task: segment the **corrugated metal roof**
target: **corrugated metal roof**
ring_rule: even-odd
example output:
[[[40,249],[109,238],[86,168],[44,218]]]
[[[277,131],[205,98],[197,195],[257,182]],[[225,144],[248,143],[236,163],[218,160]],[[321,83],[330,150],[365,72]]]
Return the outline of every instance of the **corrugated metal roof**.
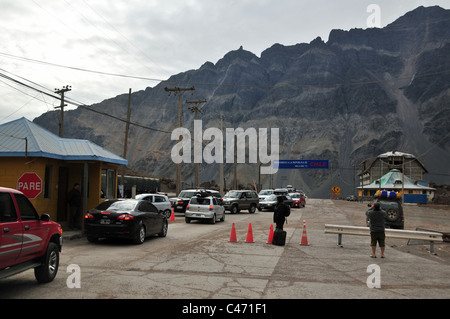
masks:
[[[436,189],[426,186],[422,185],[413,179],[412,179],[407,176],[402,174],[399,170],[394,169],[381,177],[381,188],[379,183],[380,179],[375,180],[370,184],[363,187],[356,187],[359,189],[379,189],[379,188],[392,190],[395,189],[401,190],[402,188],[410,190],[434,190]],[[402,186],[402,177],[403,179],[404,186]]]
[[[54,134],[23,117],[19,119],[0,125],[0,157],[20,157],[25,156],[27,150],[28,156],[37,157],[44,157],[65,160],[93,160],[117,164],[128,165],[127,160],[87,140],[62,138]]]

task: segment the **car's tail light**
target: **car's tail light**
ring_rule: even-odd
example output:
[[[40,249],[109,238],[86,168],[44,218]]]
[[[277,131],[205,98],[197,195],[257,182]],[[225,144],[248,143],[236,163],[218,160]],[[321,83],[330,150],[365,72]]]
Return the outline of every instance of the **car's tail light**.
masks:
[[[85,219],[93,219],[94,217],[91,213],[87,212],[85,215]]]
[[[190,208],[190,204],[188,204],[186,208],[186,210],[189,210]]]
[[[211,204],[209,207],[209,211],[213,211],[214,209],[214,208]]]
[[[119,216],[118,215],[117,220],[125,220],[123,221],[133,220],[134,218],[135,217],[129,214],[123,214]]]

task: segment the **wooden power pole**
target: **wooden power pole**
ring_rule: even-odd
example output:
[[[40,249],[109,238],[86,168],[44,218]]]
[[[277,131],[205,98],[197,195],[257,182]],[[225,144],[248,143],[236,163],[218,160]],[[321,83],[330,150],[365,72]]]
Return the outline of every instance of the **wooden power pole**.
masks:
[[[196,87],[186,88],[182,88],[178,87],[170,88],[165,87],[165,91],[169,93],[169,95],[174,92],[174,95],[178,95],[178,128],[181,128],[182,122],[181,116],[182,112],[181,107],[181,97],[184,92],[189,91],[194,91]],[[177,166],[176,187],[176,191],[177,195],[180,193],[181,189],[181,163],[178,163]],[[181,140],[181,135],[179,138],[179,143]]]
[[[193,112],[195,112],[195,120],[199,119],[198,118],[198,112],[203,113],[203,111],[199,106],[200,103],[207,103],[207,101],[205,100],[198,100],[194,101],[187,101],[184,103],[190,104],[194,104],[196,105],[188,108]],[[199,163],[194,163],[195,169],[195,187],[198,188],[199,188]]]
[[[67,85],[65,86],[63,86],[62,89],[56,89],[55,87],[55,93],[60,94],[61,96],[61,102],[59,107],[54,107],[56,108],[60,108],[59,130],[59,137],[63,137],[64,125],[64,107],[68,105],[64,104],[64,93],[68,91],[71,91],[71,86]]]

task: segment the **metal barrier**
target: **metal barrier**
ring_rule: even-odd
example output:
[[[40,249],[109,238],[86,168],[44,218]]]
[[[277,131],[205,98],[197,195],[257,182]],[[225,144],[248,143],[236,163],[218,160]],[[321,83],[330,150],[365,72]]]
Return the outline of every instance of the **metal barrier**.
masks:
[[[409,239],[429,241],[430,243],[430,253],[434,254],[434,242],[442,242],[443,240],[442,234],[434,232],[421,231],[405,230],[389,229],[385,229],[386,238]],[[339,225],[338,225],[325,224],[325,233],[330,234],[338,234],[338,246],[342,247],[342,235],[370,236],[370,231],[369,227]]]

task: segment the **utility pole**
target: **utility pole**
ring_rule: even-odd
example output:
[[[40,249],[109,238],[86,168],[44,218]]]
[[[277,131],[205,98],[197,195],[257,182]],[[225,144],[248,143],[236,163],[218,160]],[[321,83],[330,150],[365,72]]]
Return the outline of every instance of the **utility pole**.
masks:
[[[223,147],[222,149],[222,155],[220,160],[219,169],[219,179],[220,181],[219,183],[220,193],[222,197],[224,194],[225,183],[224,182],[224,176],[223,157]],[[220,117],[220,129],[223,137],[223,121],[224,117],[222,114]]]
[[[173,91],[174,95],[178,95],[178,128],[181,128],[182,122],[181,116],[182,112],[181,107],[181,97],[184,92],[189,91],[194,91],[196,87],[192,86],[191,88],[182,88],[178,87],[170,88],[165,87],[165,91],[169,93],[169,97]],[[181,190],[181,163],[178,163],[177,166],[176,188],[176,192],[178,196]],[[181,140],[181,135],[179,138],[179,143]]]
[[[131,96],[132,90],[130,87],[129,91],[128,102],[127,114],[127,118],[125,130],[124,144],[123,157],[125,160],[127,156],[127,146],[129,129],[131,112]],[[121,182],[122,191],[122,195],[125,196],[125,188],[124,186],[125,182],[124,175],[124,171],[122,171]]]
[[[198,112],[203,113],[203,110],[197,106],[201,103],[207,103],[207,101],[205,100],[198,100],[194,101],[185,101],[185,103],[189,104],[193,104],[196,106],[192,106],[188,108],[193,112],[195,112],[195,120],[199,119],[198,118]],[[194,163],[195,171],[195,187],[198,188],[199,186],[199,163]]]
[[[59,107],[54,107],[56,108],[60,108],[59,130],[59,137],[63,137],[64,123],[64,107],[68,105],[64,104],[64,93],[68,91],[71,91],[71,86],[67,85],[65,86],[63,86],[62,89],[59,89],[55,88],[55,93],[60,94],[61,96],[61,102]]]
[[[131,108],[131,87],[129,90],[128,104],[127,115],[127,119],[125,131],[124,149],[123,154],[123,158],[127,159],[126,158],[127,154],[127,144],[129,129],[130,122]]]

